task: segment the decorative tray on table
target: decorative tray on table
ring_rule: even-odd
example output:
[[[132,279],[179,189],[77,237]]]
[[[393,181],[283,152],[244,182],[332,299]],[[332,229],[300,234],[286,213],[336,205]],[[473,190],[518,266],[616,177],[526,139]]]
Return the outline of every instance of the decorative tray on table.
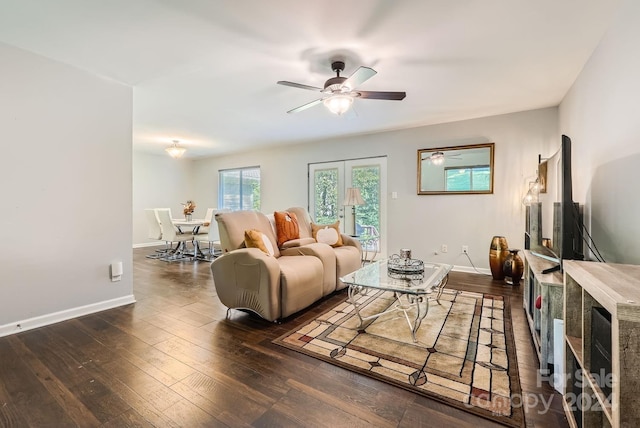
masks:
[[[392,255],[389,259],[387,264],[389,273],[393,273],[409,275],[416,274],[422,274],[424,271],[424,263],[422,260],[406,258],[401,258],[396,255]]]

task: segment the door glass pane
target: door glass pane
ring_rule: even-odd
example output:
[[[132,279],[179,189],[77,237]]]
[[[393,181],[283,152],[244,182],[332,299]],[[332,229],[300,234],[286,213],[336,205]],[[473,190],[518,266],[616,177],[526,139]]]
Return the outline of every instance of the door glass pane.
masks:
[[[314,173],[314,182],[315,186],[314,193],[315,202],[314,207],[315,212],[311,215],[318,224],[328,224],[333,223],[338,220],[339,211],[338,210],[338,168],[316,170]]]
[[[369,251],[379,251],[380,223],[380,165],[371,165],[369,166],[354,166],[352,169],[352,187],[359,188],[362,197],[366,204],[356,207],[356,235],[358,235],[364,250]]]

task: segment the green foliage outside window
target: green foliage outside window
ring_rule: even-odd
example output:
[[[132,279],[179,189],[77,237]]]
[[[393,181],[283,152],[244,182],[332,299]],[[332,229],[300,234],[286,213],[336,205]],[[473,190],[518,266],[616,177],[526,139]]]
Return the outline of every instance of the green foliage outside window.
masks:
[[[338,204],[338,169],[325,169],[315,171],[315,212],[312,216],[318,224],[329,224],[335,222],[338,218],[339,209]]]
[[[373,226],[378,232],[380,229],[380,166],[370,166],[354,167],[352,170],[352,187],[359,188],[363,199],[366,205],[356,206],[356,223],[361,226]]]

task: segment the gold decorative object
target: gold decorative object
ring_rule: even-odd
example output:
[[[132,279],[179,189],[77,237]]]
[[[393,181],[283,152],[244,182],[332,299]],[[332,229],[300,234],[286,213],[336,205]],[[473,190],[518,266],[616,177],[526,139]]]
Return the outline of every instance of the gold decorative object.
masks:
[[[192,215],[196,207],[196,206],[195,202],[189,200],[185,203],[182,203],[183,207],[183,212],[185,216],[185,218]]]
[[[490,244],[489,261],[491,272],[494,279],[504,279],[505,275],[503,269],[505,260],[509,254],[508,245],[505,236],[494,236]]]

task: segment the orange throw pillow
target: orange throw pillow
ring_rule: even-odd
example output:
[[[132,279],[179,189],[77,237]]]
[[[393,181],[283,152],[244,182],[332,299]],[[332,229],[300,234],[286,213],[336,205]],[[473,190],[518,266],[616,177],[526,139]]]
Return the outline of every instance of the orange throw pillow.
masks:
[[[295,213],[285,212],[276,212],[274,214],[276,229],[278,247],[282,247],[283,244],[288,241],[300,238],[299,225]]]
[[[245,230],[245,237],[244,241],[247,248],[257,248],[259,249],[268,255],[274,256],[275,252],[273,248],[272,244],[268,237],[263,233],[257,230],[252,229],[250,230]]]
[[[327,225],[318,225],[313,223],[311,224],[312,230],[312,235],[314,239],[318,242],[327,244],[333,247],[338,247],[343,245],[340,229],[340,221],[335,222],[335,223]]]

